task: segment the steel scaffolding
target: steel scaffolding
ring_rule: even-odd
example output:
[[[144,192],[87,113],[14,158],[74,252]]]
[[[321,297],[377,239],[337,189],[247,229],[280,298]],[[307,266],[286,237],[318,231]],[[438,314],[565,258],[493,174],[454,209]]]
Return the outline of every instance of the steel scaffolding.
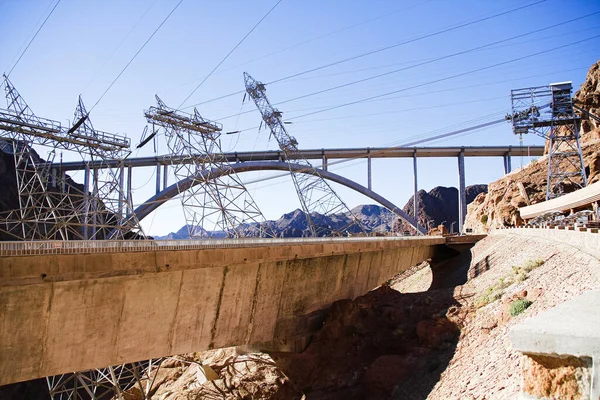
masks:
[[[506,117],[511,121],[514,133],[521,135],[529,133],[533,133],[547,140],[548,150],[548,162],[546,200],[564,195],[566,188],[581,188],[587,186],[587,180],[579,137],[579,117],[575,114],[572,99],[572,82],[563,82],[542,86],[511,90],[512,113]]]
[[[164,358],[151,360],[108,367],[54,376],[46,378],[51,400],[126,400],[131,399],[150,400],[155,389],[155,380]]]
[[[281,119],[282,113],[274,108],[270,103],[266,95],[266,85],[252,78],[248,73],[244,73],[246,92],[253,101],[261,114],[263,121],[277,141],[286,161],[293,161],[306,167],[306,171],[299,173],[290,169],[290,173],[298,195],[301,205],[306,217],[311,236],[342,236],[350,233],[365,232],[360,222],[354,216],[343,201],[320,175],[318,169],[312,166],[309,161],[300,154],[297,140],[292,136],[288,134]],[[338,214],[344,214],[351,217],[351,223],[333,227],[321,226],[314,220],[316,213],[332,217]]]
[[[189,159],[189,163],[171,163],[177,183],[177,188],[182,205],[190,238],[263,236],[272,236],[264,226],[265,219],[259,208],[238,175],[232,172],[232,168],[221,149],[220,137],[222,129],[220,124],[204,119],[196,109],[190,114],[168,108],[156,95],[157,105],[144,112],[147,120],[152,126],[152,136],[156,133],[157,125],[164,134],[171,157]],[[228,173],[214,178],[209,176],[209,171],[222,171]],[[186,182],[185,186],[180,186],[180,182]],[[205,157],[198,157],[199,153]]]
[[[123,187],[123,165],[114,166],[114,161],[121,162],[129,153],[129,138],[95,130],[80,98],[75,114],[74,126],[65,128],[57,121],[41,118],[36,116],[5,75],[2,84],[6,93],[7,109],[0,109],[0,151],[13,156],[17,186],[18,199],[12,209],[6,210],[0,215],[0,231],[11,238],[24,240],[75,239],[122,239],[140,231],[139,222],[133,217],[131,198],[125,198]],[[83,186],[75,183],[53,163],[57,152],[64,151],[76,153],[83,159],[96,165],[110,162],[112,168],[86,168]],[[34,145],[49,149],[47,159],[43,160],[34,149]]]

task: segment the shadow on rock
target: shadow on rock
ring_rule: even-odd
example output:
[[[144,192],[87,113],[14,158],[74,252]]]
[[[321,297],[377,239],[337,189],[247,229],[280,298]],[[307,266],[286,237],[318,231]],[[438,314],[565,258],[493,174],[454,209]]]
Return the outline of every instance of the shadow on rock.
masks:
[[[272,354],[278,365],[296,387],[300,388],[309,399],[382,399],[397,398],[424,399],[446,367],[454,352],[460,331],[460,310],[454,298],[452,289],[442,289],[419,293],[402,294],[386,285],[354,300],[344,300],[333,303],[322,329],[315,334],[309,347],[302,354]]]
[[[465,284],[469,279],[475,276],[469,276],[471,268],[472,255],[470,250],[474,244],[462,244],[460,245],[453,245],[442,250],[440,255],[433,260],[431,264],[432,273],[433,277],[430,290],[439,289],[453,288],[457,286]],[[482,266],[478,263],[475,267],[478,273],[480,273],[479,269],[489,269],[489,264]]]

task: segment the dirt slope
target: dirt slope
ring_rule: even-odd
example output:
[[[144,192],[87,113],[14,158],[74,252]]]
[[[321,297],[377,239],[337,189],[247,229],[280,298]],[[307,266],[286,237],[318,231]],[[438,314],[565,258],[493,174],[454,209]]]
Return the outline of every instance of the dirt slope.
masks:
[[[154,398],[159,400],[202,399],[512,399],[518,395],[521,376],[520,355],[510,349],[508,330],[514,324],[569,299],[586,290],[600,288],[600,260],[569,246],[540,239],[498,235],[489,237],[478,243],[466,257],[438,265],[434,274],[429,267],[417,267],[380,288],[354,300],[345,300],[334,303],[321,331],[316,334],[307,350],[300,354],[239,354],[234,348],[186,355],[181,362],[169,362],[161,369],[158,379],[159,387]],[[517,298],[526,298],[534,302],[523,314],[510,318],[509,304]],[[455,271],[445,275],[445,282],[432,282],[432,275],[440,276],[438,268]],[[208,382],[198,365],[210,366],[215,375]],[[458,280],[464,283],[454,287],[446,287]]]

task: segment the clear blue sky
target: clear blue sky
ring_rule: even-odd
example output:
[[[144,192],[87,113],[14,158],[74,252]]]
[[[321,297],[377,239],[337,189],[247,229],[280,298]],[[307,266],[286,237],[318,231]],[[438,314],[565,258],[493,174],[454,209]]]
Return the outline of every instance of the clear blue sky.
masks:
[[[523,9],[267,86],[269,98],[295,124],[287,126],[303,148],[352,147],[399,145],[421,138],[500,118],[510,110],[510,89],[570,80],[578,89],[588,69],[600,56],[600,36],[600,13],[485,48],[419,66],[414,65],[534,31],[600,11],[599,0],[547,0]],[[538,1],[424,0],[391,1],[284,0],[184,105],[188,106],[242,90],[244,70],[265,83],[533,3]],[[79,93],[90,108],[179,0],[112,0],[100,1],[62,0],[10,77],[36,114],[65,122],[71,120]],[[264,16],[277,0],[184,0],[90,115],[96,129],[128,135],[136,145],[146,124],[142,110],[152,105],[156,93],[171,107],[177,107],[247,32]],[[198,106],[203,117],[223,122],[225,131],[243,130],[239,135],[223,136],[224,151],[277,149],[266,131],[258,132],[260,116],[250,101],[242,105],[242,93]],[[56,0],[0,0],[0,71],[9,71],[30,35],[53,6]],[[402,206],[412,194],[412,160],[374,160],[374,190]],[[300,206],[288,177],[248,185],[267,218],[273,219]],[[520,145],[508,123],[425,145]],[[420,160],[419,165],[419,187],[428,190],[438,185],[457,186],[456,159]],[[184,222],[178,201],[171,201],[142,223],[149,234],[165,234],[181,227]],[[502,176],[502,159],[467,159],[467,184],[487,183]],[[151,169],[136,173],[134,200],[139,204],[153,194],[155,184]],[[366,185],[366,161],[352,161],[330,169]],[[295,101],[283,101],[307,94],[410,66],[403,71]],[[334,186],[350,207],[372,201],[343,188]],[[302,115],[393,91],[397,94],[306,116]],[[527,58],[522,57],[579,41],[583,42]],[[452,78],[457,75],[519,58],[523,59]],[[149,145],[131,156],[153,155]],[[273,174],[266,172],[243,177],[248,181]],[[541,144],[540,138],[524,137],[524,144]],[[159,144],[159,154],[167,152],[164,143]],[[513,167],[521,166],[521,160],[513,157]]]

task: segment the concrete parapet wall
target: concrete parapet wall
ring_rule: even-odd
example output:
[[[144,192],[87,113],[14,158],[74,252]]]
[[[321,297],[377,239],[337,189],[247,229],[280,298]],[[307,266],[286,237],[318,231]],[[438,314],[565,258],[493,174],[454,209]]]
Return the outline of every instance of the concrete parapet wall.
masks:
[[[123,253],[58,254],[9,257],[0,257],[0,385],[64,373],[207,349],[272,341],[310,334],[320,327],[325,309],[335,300],[357,297],[381,284],[395,274],[433,256],[438,247],[446,242],[440,237],[373,240],[261,245],[255,247],[182,250],[160,250]]]

